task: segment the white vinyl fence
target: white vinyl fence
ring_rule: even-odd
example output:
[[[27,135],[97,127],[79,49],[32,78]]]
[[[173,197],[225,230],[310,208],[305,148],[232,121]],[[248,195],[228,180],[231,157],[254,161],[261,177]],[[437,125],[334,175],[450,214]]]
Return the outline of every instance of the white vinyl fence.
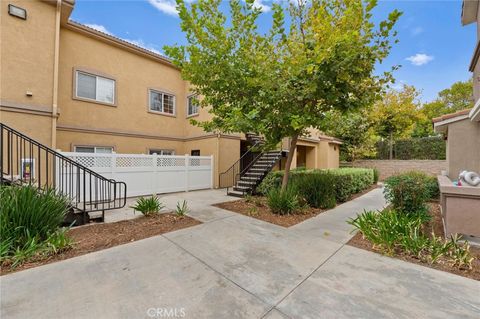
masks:
[[[118,154],[114,153],[110,154],[90,153],[62,152],[61,154],[100,174],[106,178],[127,183],[127,197],[133,196],[148,195],[159,193],[165,193],[213,188],[213,156],[192,156],[128,154]]]

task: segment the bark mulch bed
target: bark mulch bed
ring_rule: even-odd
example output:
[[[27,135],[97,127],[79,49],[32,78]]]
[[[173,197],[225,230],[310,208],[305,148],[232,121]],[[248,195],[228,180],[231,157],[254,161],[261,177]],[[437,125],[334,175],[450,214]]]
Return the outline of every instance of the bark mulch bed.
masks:
[[[143,216],[135,219],[122,221],[111,223],[91,224],[70,229],[67,233],[69,237],[73,240],[73,246],[66,250],[57,254],[48,256],[40,256],[30,260],[14,268],[9,267],[4,264],[0,269],[0,275],[27,269],[78,256],[131,242],[200,224],[201,222],[187,216],[178,216],[172,213],[164,213],[147,217]]]
[[[280,215],[272,213],[266,202],[268,200],[264,197],[256,196],[250,201],[245,199],[215,204],[213,206],[228,210],[274,224],[285,227],[289,227],[315,216],[326,210],[312,208],[305,208],[294,214]]]
[[[472,263],[472,269],[459,269],[444,263],[440,263],[430,264],[414,257],[401,253],[396,254],[392,257],[424,266],[451,273],[466,277],[480,281],[480,247],[471,245],[470,252],[475,259]],[[433,202],[429,204],[429,211],[432,216],[432,220],[426,225],[427,232],[434,232],[436,236],[444,236],[444,231],[440,208],[438,203]],[[368,240],[363,238],[361,232],[359,232],[346,244],[359,248],[378,253],[382,252],[374,247]]]
[[[250,199],[243,199],[215,204],[213,206],[232,211],[238,213],[264,221],[284,227],[290,227],[315,216],[328,210],[322,209],[307,207],[294,214],[284,215],[280,215],[272,213],[267,204],[267,198],[260,196],[254,196]],[[375,185],[359,193],[353,195],[350,199],[351,200],[369,192],[379,186]]]

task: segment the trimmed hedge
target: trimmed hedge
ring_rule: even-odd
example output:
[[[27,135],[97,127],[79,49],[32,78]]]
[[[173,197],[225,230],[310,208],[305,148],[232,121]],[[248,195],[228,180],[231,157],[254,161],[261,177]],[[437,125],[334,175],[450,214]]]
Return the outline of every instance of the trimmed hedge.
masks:
[[[336,206],[336,197],[335,188],[331,186],[335,183],[335,176],[327,172],[321,172],[317,174],[308,174],[298,175],[289,183],[291,188],[295,189],[300,196],[307,202],[310,207],[321,208],[332,208]],[[273,189],[279,189],[278,187]]]
[[[322,185],[330,185],[335,195],[336,202],[345,202],[353,195],[366,189],[374,183],[374,173],[373,169],[361,168],[340,168],[338,169],[292,170],[290,173],[290,183],[296,187],[302,194],[305,198],[305,191],[315,188],[319,190]],[[257,192],[266,195],[271,189],[280,187],[284,171],[275,171],[269,173],[258,187]],[[312,194],[312,196],[324,196],[324,201],[321,205],[317,200],[310,199],[309,204],[316,203],[313,207],[333,207],[327,194]],[[322,177],[314,178],[308,177],[311,175],[321,175]],[[319,185],[315,186],[305,186],[308,185],[314,185],[316,178]],[[327,189],[322,192],[328,193]],[[328,175],[328,177],[323,177],[324,175]],[[325,184],[323,181],[327,181]]]
[[[394,141],[393,152],[393,158],[400,160],[409,160],[413,159],[426,160],[446,160],[446,143],[442,137],[426,137],[422,138],[413,138]],[[379,141],[376,146],[377,154],[376,159],[389,159],[389,141]]]

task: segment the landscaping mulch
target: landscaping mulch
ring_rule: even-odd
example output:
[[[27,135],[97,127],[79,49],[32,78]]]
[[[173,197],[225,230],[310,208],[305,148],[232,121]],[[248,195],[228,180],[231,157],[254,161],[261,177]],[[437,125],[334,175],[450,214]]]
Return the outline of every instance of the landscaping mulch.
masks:
[[[251,200],[245,199],[220,203],[213,205],[217,207],[238,213],[264,221],[284,227],[290,227],[315,216],[323,212],[327,211],[327,209],[322,209],[307,207],[294,214],[280,215],[272,213],[268,206],[266,197],[260,196],[253,196]],[[380,186],[375,185],[359,193],[353,195],[350,199],[351,200],[367,193]]]
[[[307,207],[297,212],[299,213],[284,215],[273,214],[267,204],[267,200],[265,197],[255,196],[253,201],[247,201],[246,199],[242,199],[235,201],[226,202],[213,205],[217,207],[238,213],[284,227],[289,227],[315,216],[326,210]]]
[[[430,264],[414,257],[405,254],[400,252],[391,257],[428,267],[466,277],[480,281],[480,247],[471,245],[470,252],[475,259],[472,263],[472,269],[459,269],[444,263],[439,262],[434,264]],[[434,232],[435,236],[439,236],[444,237],[444,231],[439,202],[438,204],[433,202],[429,204],[429,211],[432,216],[431,221],[426,226],[427,233]],[[346,244],[359,248],[378,253],[382,252],[373,246],[368,240],[363,238],[361,232],[357,232],[357,234]]]
[[[69,237],[73,240],[73,246],[66,250],[57,254],[49,256],[39,256],[16,267],[12,268],[5,264],[0,268],[0,275],[27,269],[78,256],[131,242],[200,224],[201,222],[190,217],[186,216],[178,216],[172,213],[164,213],[147,217],[143,216],[135,219],[122,221],[111,223],[91,224],[70,229],[67,233]]]

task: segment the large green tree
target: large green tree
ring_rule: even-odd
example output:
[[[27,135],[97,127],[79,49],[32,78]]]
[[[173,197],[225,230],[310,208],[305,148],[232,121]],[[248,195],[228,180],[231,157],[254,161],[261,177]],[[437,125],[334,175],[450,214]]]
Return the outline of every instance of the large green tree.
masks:
[[[338,138],[342,140],[341,151],[340,156],[342,160],[353,161],[359,158],[371,156],[375,154],[375,143],[377,139],[374,130],[374,124],[369,115],[369,108],[366,108],[359,111],[342,113],[335,111],[328,112],[324,120],[324,125],[323,125],[325,133]]]
[[[375,130],[378,135],[389,140],[390,152],[390,159],[393,159],[393,145],[395,140],[399,138],[409,137],[413,132],[415,123],[422,120],[423,116],[419,110],[420,106],[419,98],[419,92],[412,86],[404,85],[402,89],[398,91],[393,89],[387,92],[383,95],[382,99],[375,103],[370,113],[371,119],[374,123]]]
[[[438,93],[438,97],[434,100],[432,102],[426,103],[422,106],[421,111],[424,116],[423,120],[418,122],[412,134],[413,137],[423,137],[436,135],[434,134],[431,120],[436,117],[466,109],[473,107],[473,82],[470,80],[466,81],[460,81],[456,82],[449,88],[443,90]]]
[[[298,138],[306,134],[309,127],[318,128],[326,112],[332,110],[344,111],[361,108],[374,102],[385,83],[391,80],[390,71],[376,77],[373,72],[376,63],[382,62],[389,53],[395,32],[391,30],[401,14],[395,10],[376,26],[372,20],[372,11],[377,4],[377,0],[303,0],[273,3],[272,8],[272,25],[266,33],[259,30],[257,20],[262,13],[252,0],[231,0],[229,14],[223,13],[219,6],[222,0],[202,0],[189,4],[182,0],[177,0],[177,7],[181,21],[181,27],[186,36],[187,44],[164,47],[166,54],[181,68],[183,77],[192,84],[196,93],[202,96],[201,105],[210,107],[210,112],[213,116],[211,121],[196,123],[208,131],[239,132],[254,132],[263,136],[270,147],[278,144],[283,138],[290,137],[290,150],[287,158],[282,188],[286,188],[290,168]]]

